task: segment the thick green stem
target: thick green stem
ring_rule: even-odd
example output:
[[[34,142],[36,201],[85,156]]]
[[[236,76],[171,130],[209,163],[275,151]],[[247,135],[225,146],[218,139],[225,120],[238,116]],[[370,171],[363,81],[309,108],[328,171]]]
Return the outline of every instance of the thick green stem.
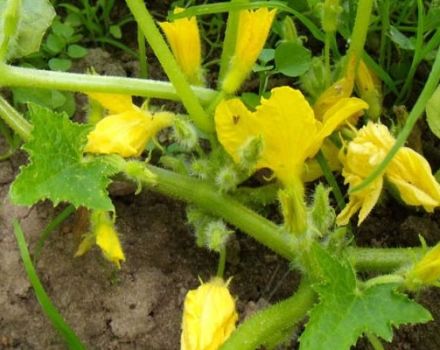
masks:
[[[291,297],[283,301],[269,307],[257,313],[242,324],[237,329],[220,349],[223,350],[253,350],[258,348],[268,339],[281,332],[292,328],[305,317],[307,313],[316,301],[316,297],[315,293],[308,283],[303,281],[300,285],[296,293]]]
[[[423,89],[414,106],[409,114],[405,124],[397,138],[395,143],[384,159],[361,183],[350,190],[350,194],[363,189],[367,186],[385,171],[386,167],[406,141],[417,121],[424,112],[426,104],[431,97],[438,85],[440,80],[440,48],[439,48],[431,71],[427,81]]]
[[[28,140],[31,132],[32,126],[29,122],[20,115],[0,94],[0,116],[8,126],[18,134],[24,141]]]
[[[364,271],[367,270],[371,271],[386,272],[395,270],[403,266],[416,261],[424,252],[423,248],[353,248],[347,248],[348,255],[353,263],[356,267],[356,269]]]
[[[183,104],[196,125],[202,130],[206,132],[212,132],[214,129],[212,118],[204,111],[197,97],[192,90],[184,75],[180,69],[174,57],[158,29],[154,20],[145,6],[144,0],[126,0],[126,2],[148,42],[162,66],[165,72],[175,88]]]
[[[362,56],[362,54],[366,39],[369,28],[370,20],[373,4],[373,0],[359,0],[357,10],[355,22],[352,34],[350,40],[350,46],[348,52],[348,58],[354,58],[355,62],[355,68]],[[347,61],[350,62],[350,59]]]
[[[235,50],[237,33],[239,20],[239,10],[230,10],[228,17],[225,34],[225,38],[223,44],[221,57],[220,61],[220,65],[219,76],[218,81],[221,83],[229,67],[230,62]],[[244,4],[249,2],[249,0],[231,0],[230,3],[232,4],[236,3],[240,3]]]
[[[28,68],[16,67],[0,63],[0,86],[38,88],[62,90],[69,91],[92,92],[115,93],[179,101],[180,99],[179,95],[175,88],[169,82],[165,82],[145,79],[139,79],[122,77],[90,75],[71,73],[40,70]],[[217,95],[217,91],[199,87],[191,87],[194,94],[197,95],[201,102],[208,103]]]

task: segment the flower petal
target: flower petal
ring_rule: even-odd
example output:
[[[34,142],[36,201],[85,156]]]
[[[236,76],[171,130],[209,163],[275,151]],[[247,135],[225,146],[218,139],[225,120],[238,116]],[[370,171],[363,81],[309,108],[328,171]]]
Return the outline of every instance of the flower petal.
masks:
[[[386,171],[386,177],[398,190],[403,201],[410,205],[422,205],[426,211],[431,212],[440,205],[440,186],[432,174],[431,168],[428,162],[420,154],[409,148],[403,147],[398,152],[389,165]]]
[[[217,106],[215,114],[215,120],[217,135],[220,142],[236,163],[240,163],[239,154],[240,148],[245,144],[247,140],[255,136],[258,132],[255,124],[256,120],[255,116],[246,107],[239,98],[223,101]]]
[[[98,102],[112,114],[116,114],[125,112],[131,110],[135,107],[132,102],[132,98],[130,95],[116,94],[100,93],[96,92],[86,93],[89,97]]]

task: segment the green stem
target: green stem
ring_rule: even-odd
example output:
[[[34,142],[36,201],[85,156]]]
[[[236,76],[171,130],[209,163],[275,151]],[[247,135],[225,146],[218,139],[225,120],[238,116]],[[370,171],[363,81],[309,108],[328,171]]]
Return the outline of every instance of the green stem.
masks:
[[[355,68],[362,56],[362,54],[366,39],[369,28],[371,14],[373,6],[373,0],[359,0],[356,15],[354,27],[352,33],[350,40],[350,46],[348,52],[348,58],[354,58],[355,62]]]
[[[291,297],[287,299],[258,312],[243,323],[238,328],[220,348],[222,350],[251,350],[259,348],[266,340],[271,338],[273,335],[293,327],[303,319],[316,301],[316,296],[313,290],[310,286],[308,282],[302,281],[296,293]]]
[[[28,140],[31,132],[32,126],[29,122],[20,115],[0,94],[0,116],[6,124],[20,136],[24,141]]]
[[[325,34],[324,53],[325,73],[326,74],[325,79],[326,87],[330,86],[331,82],[331,75],[330,54],[330,48],[332,37],[335,33],[326,32]]]
[[[351,247],[347,249],[347,251],[349,257],[358,270],[367,271],[373,271],[384,272],[393,271],[401,267],[409,264],[417,260],[426,250],[426,249],[418,247],[416,248],[365,248]]]
[[[368,339],[373,347],[374,350],[384,350],[383,344],[382,343],[378,337],[371,333],[366,333],[366,335]]]
[[[220,250],[219,254],[219,258],[217,271],[216,276],[219,277],[223,278],[224,274],[225,267],[226,261],[226,255],[227,251],[226,247],[224,247]]]
[[[204,111],[197,97],[192,90],[184,75],[180,69],[174,57],[158,29],[154,20],[145,6],[144,0],[125,0],[138,24],[168,77],[174,86],[184,105],[197,127],[206,132],[212,132],[214,129],[212,118]]]
[[[397,100],[398,100],[397,104],[406,96],[412,84],[414,76],[417,70],[418,65],[421,61],[421,56],[424,44],[424,5],[422,0],[417,0],[417,5],[418,9],[417,16],[417,28],[416,41],[414,53],[412,62],[408,73],[406,76],[405,82],[402,88]]]
[[[408,116],[406,123],[397,138],[395,143],[381,163],[358,185],[353,188],[348,192],[353,193],[363,189],[366,187],[385,171],[386,167],[393,158],[400,148],[404,145],[414,126],[417,121],[423,113],[427,102],[431,97],[438,85],[440,80],[440,49],[439,47],[431,72],[425,85],[420,95]]]
[[[28,68],[16,67],[0,63],[0,86],[38,88],[52,89],[70,91],[92,92],[115,93],[179,101],[180,99],[179,95],[175,88],[169,82],[165,82],[145,79],[139,79],[122,77],[90,75],[71,73],[40,70]],[[217,95],[216,91],[200,87],[191,87],[194,94],[204,103],[208,103]]]
[[[138,52],[138,56],[140,72],[140,78],[145,79],[149,78],[148,77],[148,67],[147,62],[146,51],[145,38],[138,25],[137,30],[137,34]]]
[[[380,51],[379,62],[380,66],[384,67],[385,65],[386,51],[387,53],[388,44],[387,46],[388,40],[388,33],[390,26],[389,11],[390,13],[390,0],[383,0],[381,4],[381,12],[382,14],[380,18],[381,18],[381,34]]]
[[[336,200],[338,206],[341,211],[344,208],[346,204],[343,196],[339,186],[328,164],[322,151],[319,151],[316,157],[316,159],[323,173],[326,180],[331,187]]]
[[[226,28],[225,34],[225,38],[223,42],[222,52],[220,62],[220,69],[218,79],[220,85],[229,67],[230,62],[233,55],[235,51],[236,39],[238,27],[240,10],[231,10],[229,13]],[[238,3],[242,3],[244,4],[249,2],[249,0],[231,0],[230,2],[231,4]]]

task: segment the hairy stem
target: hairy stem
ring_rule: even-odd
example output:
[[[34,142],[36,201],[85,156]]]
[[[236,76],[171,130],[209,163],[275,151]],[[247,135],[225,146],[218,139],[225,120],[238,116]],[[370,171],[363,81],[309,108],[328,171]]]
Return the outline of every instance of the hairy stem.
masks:
[[[259,348],[268,339],[272,337],[276,334],[289,329],[293,327],[304,318],[316,300],[316,296],[308,282],[302,281],[297,291],[294,295],[287,299],[258,312],[243,323],[238,328],[225,343],[221,346],[220,350],[251,350]]]
[[[171,83],[167,82],[144,79],[139,79],[122,77],[90,75],[42,70],[28,68],[16,67],[0,63],[0,86],[7,87],[22,87],[52,89],[68,91],[91,92],[116,93],[178,101],[181,99],[178,93]],[[191,87],[194,94],[204,103],[209,103],[216,97],[217,92],[213,90],[200,87]]]

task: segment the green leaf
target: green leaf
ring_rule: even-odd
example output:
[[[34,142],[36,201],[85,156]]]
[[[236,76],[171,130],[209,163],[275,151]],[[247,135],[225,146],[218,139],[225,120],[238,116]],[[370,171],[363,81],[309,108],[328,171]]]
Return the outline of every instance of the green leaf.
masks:
[[[428,101],[426,105],[426,112],[427,122],[432,132],[440,139],[440,85],[439,85],[432,96]]]
[[[53,58],[49,60],[48,64],[50,69],[56,71],[68,71],[71,67],[72,63],[71,60],[67,59],[55,58]]]
[[[109,177],[115,173],[115,169],[106,163],[100,158],[83,158],[82,150],[87,140],[87,135],[90,130],[90,126],[78,124],[70,121],[66,114],[59,114],[40,106],[31,104],[29,108],[33,129],[31,138],[23,147],[29,155],[31,163],[22,168],[19,174],[11,187],[10,195],[13,202],[20,205],[32,205],[41,200],[50,199],[55,205],[62,201],[68,201],[76,207],[83,206],[91,209],[102,210],[114,210],[113,205],[107,193],[106,188],[110,181]]]
[[[320,350],[324,349],[341,350],[347,350],[356,343],[357,338],[364,333],[374,334],[388,341],[392,340],[393,331],[392,327],[404,324],[427,322],[432,319],[430,313],[420,305],[409,299],[404,295],[396,291],[396,284],[379,284],[363,289],[357,283],[355,272],[347,260],[335,258],[316,243],[311,250],[312,255],[315,259],[315,269],[322,282],[314,285],[314,289],[319,295],[320,302],[312,309],[306,328],[300,339],[300,350]]]
[[[69,45],[67,52],[70,58],[81,58],[87,55],[87,49],[81,46],[75,44],[73,45]]]
[[[47,38],[45,43],[47,48],[52,54],[56,54],[62,52],[66,44],[65,43],[60,37],[52,33],[50,33]]]
[[[277,70],[281,73],[287,76],[292,77],[297,77],[307,72],[311,64],[311,55],[310,51],[305,48],[300,44],[295,42],[282,42],[275,50],[275,62]]]
[[[55,15],[53,7],[48,0],[22,0],[17,28],[14,36],[10,39],[6,58],[9,60],[15,58],[19,58],[38,51],[43,37],[46,31],[49,27]],[[4,27],[4,18],[0,16],[0,42],[4,41],[2,39]],[[6,7],[7,0],[0,0],[0,13],[2,13]]]
[[[111,25],[109,29],[110,34],[115,38],[117,39],[121,39],[122,37],[122,33],[120,27],[117,25]]]
[[[64,23],[62,23],[59,21],[55,21],[52,25],[52,31],[57,35],[62,38],[63,38],[68,41],[73,35],[75,31],[73,27],[68,24]]]

